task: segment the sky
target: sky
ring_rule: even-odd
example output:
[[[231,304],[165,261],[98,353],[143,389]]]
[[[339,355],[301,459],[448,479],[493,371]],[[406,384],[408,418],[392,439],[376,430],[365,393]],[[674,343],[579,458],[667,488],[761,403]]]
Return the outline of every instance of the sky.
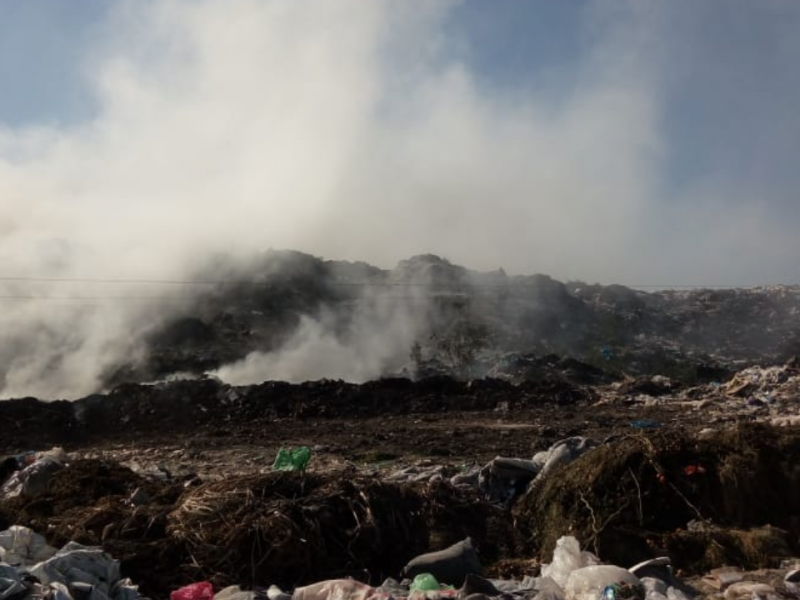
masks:
[[[58,0],[0,2],[0,257],[8,274],[158,277],[182,271],[205,252],[292,248],[331,258],[362,259],[387,267],[415,253],[433,252],[470,267],[522,273],[545,272],[557,278],[644,285],[746,285],[797,282],[800,246],[796,234],[800,208],[800,4],[794,0],[531,1],[511,0],[345,0],[331,4],[318,0],[101,0],[69,4]]]
[[[76,397],[102,389],[111,371],[144,358],[146,334],[182,311],[197,289],[165,282],[190,280],[219,253],[244,259],[269,248],[299,250],[329,259],[364,260],[386,269],[415,254],[433,253],[478,271],[503,268],[510,274],[546,273],[557,279],[642,286],[746,286],[799,282],[800,256],[800,1],[790,0],[96,0],[85,2],[0,0],[0,331],[0,396]],[[360,378],[378,375],[385,361],[405,355],[415,313],[377,307],[361,321],[365,335],[342,356],[365,367]],[[240,366],[253,381],[318,367],[341,343],[324,323],[310,318],[290,354],[262,355]],[[345,375],[333,363],[323,376]]]

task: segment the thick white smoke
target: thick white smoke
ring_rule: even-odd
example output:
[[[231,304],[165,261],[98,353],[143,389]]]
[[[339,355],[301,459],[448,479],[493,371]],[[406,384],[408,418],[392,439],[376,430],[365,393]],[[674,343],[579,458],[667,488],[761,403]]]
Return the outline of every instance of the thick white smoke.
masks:
[[[373,296],[364,298],[352,321],[345,324],[343,331],[340,315],[325,311],[314,318],[304,317],[290,339],[276,352],[253,352],[239,362],[222,367],[212,374],[227,382],[242,385],[257,383],[270,379],[296,383],[324,378],[345,380],[360,383],[388,374],[396,374],[409,364],[410,350],[414,342],[425,332],[427,306],[423,296],[398,298]]]

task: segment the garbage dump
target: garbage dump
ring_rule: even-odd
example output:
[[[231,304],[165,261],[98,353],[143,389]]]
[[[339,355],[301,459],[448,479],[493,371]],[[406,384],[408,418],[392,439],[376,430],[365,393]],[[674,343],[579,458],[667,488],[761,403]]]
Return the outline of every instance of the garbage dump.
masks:
[[[0,486],[0,497],[10,498],[22,495],[28,495],[45,490],[52,475],[63,468],[66,455],[60,447],[47,452],[33,453],[12,458],[17,462],[16,468],[9,473],[10,477]]]
[[[744,600],[794,597],[800,580],[800,477],[796,466],[800,451],[800,369],[792,362],[774,366],[748,367],[726,380],[688,386],[666,379],[618,378],[599,384],[578,383],[595,376],[574,365],[570,381],[532,383],[388,380],[357,386],[334,381],[294,386],[274,382],[239,389],[210,381],[127,387],[83,403],[42,403],[28,399],[0,401],[0,466],[0,598],[150,598],[251,600],[257,598],[438,598],[571,600],[575,598],[656,600],[707,597]],[[50,427],[55,416],[69,427]]]
[[[0,598],[25,600],[37,598],[56,598],[60,600],[135,600],[139,598],[138,589],[129,579],[121,577],[119,561],[115,560],[99,547],[88,547],[71,541],[59,550],[47,545],[43,537],[26,527],[14,526],[0,533]]]
[[[558,441],[545,450],[539,451],[529,459],[497,456],[482,467],[470,466],[455,474],[450,473],[441,465],[413,466],[404,467],[389,474],[388,480],[398,482],[418,482],[442,480],[447,479],[452,485],[473,488],[489,501],[508,507],[515,498],[524,492],[532,482],[540,482],[558,466],[567,464],[598,445],[596,441],[580,436],[576,436]]]
[[[345,282],[370,282],[370,292],[385,292],[407,284],[428,298],[423,330],[407,353],[407,361],[393,373],[423,377],[433,375],[460,378],[492,377],[516,383],[550,383],[560,404],[567,405],[581,399],[579,388],[559,384],[602,385],[630,376],[667,376],[681,382],[706,383],[748,366],[777,364],[800,352],[800,287],[795,285],[721,290],[655,290],[647,293],[619,285],[593,285],[577,282],[561,282],[545,275],[511,276],[501,271],[487,273],[475,272],[432,254],[410,257],[390,271],[361,263],[326,260],[295,251],[268,251],[243,264],[218,257],[213,269],[197,275],[199,280],[213,280],[219,272],[239,274],[211,291],[197,290],[196,308],[165,318],[147,338],[145,356],[108,370],[106,388],[121,383],[162,381],[178,374],[200,375],[245,358],[252,352],[274,352],[297,328],[303,317],[316,317],[316,307],[323,306],[334,330],[347,330],[352,323],[354,307],[363,301],[363,286],[341,285]],[[271,282],[255,289],[242,282],[267,280]]]
[[[597,556],[581,548],[577,538],[563,535],[558,541],[549,563],[542,564],[538,575],[528,575],[521,579],[501,578],[486,578],[480,574],[483,568],[467,539],[435,556],[431,554],[414,557],[403,570],[403,580],[387,578],[378,586],[350,578],[323,580],[286,591],[275,585],[245,589],[238,585],[216,588],[210,581],[198,581],[171,590],[169,600],[389,600],[393,599],[432,600],[451,598],[494,598],[505,600],[687,600],[701,595],[701,590],[677,577],[667,556],[648,560],[627,568],[603,563]],[[13,564],[0,561],[0,599],[31,600],[35,598],[110,600],[137,600],[140,596],[137,588],[130,580],[119,577],[119,564],[100,548],[90,548],[71,542],[59,551],[46,546],[40,536],[23,527],[16,526],[0,534],[0,547],[21,560]],[[735,567],[714,570],[702,580],[708,589],[723,593],[726,599],[793,597],[797,589],[798,569],[788,570],[779,586],[748,579]],[[420,570],[426,565],[437,571],[438,575]],[[460,584],[444,583],[460,580]]]

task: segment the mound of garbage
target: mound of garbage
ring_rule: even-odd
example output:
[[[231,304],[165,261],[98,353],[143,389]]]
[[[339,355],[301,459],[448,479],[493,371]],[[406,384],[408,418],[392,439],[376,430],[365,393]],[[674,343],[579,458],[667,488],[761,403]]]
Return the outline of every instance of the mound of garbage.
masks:
[[[371,581],[399,572],[407,558],[430,548],[430,544],[447,545],[470,535],[480,545],[485,556],[494,558],[507,551],[510,528],[501,509],[480,497],[475,489],[454,486],[446,480],[419,482],[384,481],[374,473],[277,471],[204,483],[195,480],[177,481],[139,475],[117,464],[94,460],[72,459],[61,451],[46,453],[7,480],[0,493],[0,528],[19,523],[46,532],[49,543],[59,544],[71,542],[103,547],[121,559],[123,571],[151,590],[205,578],[217,585],[272,583],[291,585],[320,578],[365,577]]]
[[[563,535],[558,541],[549,563],[541,564],[538,575],[527,575],[520,579],[484,577],[484,570],[469,538],[440,551],[414,557],[401,571],[402,580],[389,577],[374,585],[351,578],[330,579],[296,587],[289,594],[274,583],[268,587],[232,585],[220,588],[206,579],[171,589],[169,600],[360,600],[377,599],[442,600],[450,598],[481,600],[490,599],[517,600],[688,600],[703,593],[731,600],[794,598],[799,592],[800,570],[794,568],[775,570],[767,583],[763,572],[751,579],[736,568],[726,567],[712,571],[695,586],[676,576],[668,556],[647,560],[627,568],[602,562],[596,555],[581,548],[577,538]],[[145,600],[132,580],[120,577],[120,563],[99,547],[89,547],[71,542],[58,551],[47,544],[42,536],[25,527],[15,526],[0,533],[0,596],[5,599],[28,600],[47,598],[62,600]]]
[[[306,322],[324,323],[324,330],[344,343],[369,325],[381,329],[392,320],[386,316],[408,313],[417,336],[380,375],[427,376],[444,375],[466,379],[506,372],[520,357],[557,355],[619,374],[664,375],[677,380],[696,383],[722,379],[731,372],[754,364],[776,364],[800,353],[800,286],[779,286],[743,289],[645,292],[619,285],[591,285],[580,282],[559,282],[546,275],[510,276],[503,271],[475,272],[430,254],[403,260],[391,271],[364,264],[325,260],[297,252],[270,251],[247,260],[219,259],[196,274],[197,280],[207,282],[190,302],[163,322],[155,319],[145,337],[145,360],[110,368],[105,385],[154,381],[174,375],[201,375],[245,358],[252,353],[278,352]],[[523,375],[521,365],[512,369],[516,376]],[[528,369],[537,378],[542,369]]]
[[[752,424],[706,435],[698,439],[669,435],[633,433],[612,444],[603,445],[561,469],[557,478],[546,478],[531,487],[514,508],[515,522],[530,551],[538,555],[552,551],[563,532],[570,531],[605,559],[625,564],[664,554],[674,557],[674,566],[690,572],[701,572],[726,564],[743,564],[755,568],[773,566],[797,553],[800,525],[796,508],[800,499],[800,438],[796,431],[777,430],[766,425]]]
[[[139,592],[159,599],[174,591],[176,598],[268,598],[295,599],[466,597],[475,594],[498,598],[586,600],[609,599],[676,600],[706,592],[691,588],[703,581],[729,600],[753,594],[791,595],[795,561],[800,552],[800,470],[800,430],[753,423],[700,435],[668,434],[657,428],[631,428],[628,433],[599,440],[578,436],[563,439],[529,457],[497,457],[482,466],[425,463],[333,468],[317,463],[309,450],[278,453],[272,468],[205,481],[193,475],[175,476],[166,471],[136,472],[121,464],[59,449],[9,456],[0,497],[0,598],[135,599]],[[747,571],[770,568],[768,575],[787,578],[779,585]]]

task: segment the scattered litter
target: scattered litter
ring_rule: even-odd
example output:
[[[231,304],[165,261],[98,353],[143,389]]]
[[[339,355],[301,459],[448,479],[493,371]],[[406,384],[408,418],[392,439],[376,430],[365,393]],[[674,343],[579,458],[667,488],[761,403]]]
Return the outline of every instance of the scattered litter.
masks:
[[[391,596],[381,592],[366,584],[350,579],[339,579],[320,582],[295,589],[291,600],[390,600]]]
[[[500,455],[485,464],[436,464],[435,459],[393,470],[385,464],[348,468],[335,476],[318,468],[306,473],[312,451],[305,447],[280,451],[271,472],[183,486],[184,479],[171,480],[164,484],[136,476],[121,485],[101,486],[83,515],[72,504],[59,507],[69,517],[35,515],[46,533],[62,543],[67,526],[75,528],[75,538],[99,546],[71,542],[58,551],[30,529],[15,526],[0,534],[0,599],[135,600],[139,592],[101,545],[118,552],[104,537],[123,547],[128,541],[119,532],[155,530],[191,555],[194,565],[185,560],[176,581],[202,580],[173,591],[170,600],[372,600],[440,598],[523,600],[684,600],[692,596],[665,555],[622,569],[647,554],[633,541],[624,560],[602,545],[639,527],[647,527],[652,551],[674,556],[678,570],[687,567],[681,549],[688,548],[716,566],[732,555],[748,566],[794,555],[797,533],[785,519],[782,494],[797,485],[791,465],[797,443],[791,430],[767,430],[763,423],[748,424],[740,430],[718,425],[667,440],[661,433],[625,435],[619,424],[645,430],[663,426],[649,418],[630,421],[622,406],[614,431],[621,434],[601,443],[581,435],[562,439],[530,458]],[[80,461],[56,449],[46,453],[22,453],[2,462],[17,468],[2,488],[4,506],[24,507],[26,502],[50,502],[62,480],[75,483],[71,475]],[[786,388],[795,378],[793,370],[783,379],[766,379],[761,387],[732,395],[720,391],[699,410],[737,414],[743,420],[797,423],[800,416],[787,414]],[[735,569],[714,569],[699,582],[727,600],[773,600],[779,594],[800,594],[800,570],[781,574],[767,583]],[[509,545],[541,540],[530,522],[548,523],[552,558],[535,577],[512,564],[507,571],[520,579],[482,579],[483,563],[494,577],[497,562],[530,550],[531,563],[542,552]],[[753,522],[764,522],[763,514],[783,520],[761,540],[756,529],[733,529],[742,509]],[[493,519],[515,504],[507,524],[517,529],[506,541]],[[404,576],[414,581],[386,579],[380,588],[343,577],[384,577],[388,574]],[[537,422],[535,432],[548,442],[559,432]],[[290,582],[312,582],[323,567],[329,579],[292,590]],[[760,475],[751,481],[729,477],[737,469],[756,472]],[[421,553],[400,569],[409,556],[465,538],[441,551]],[[576,537],[559,535],[566,530],[582,538],[597,555],[582,549]],[[485,526],[486,531],[453,530],[460,523]],[[557,511],[566,497],[574,524]],[[190,451],[179,447],[169,451],[177,463]],[[560,489],[561,496],[536,495],[545,488]],[[358,562],[371,553],[382,555],[375,563]],[[662,526],[659,508],[675,522]],[[532,505],[553,509],[548,514],[532,512]],[[254,587],[276,583],[288,590]],[[268,456],[255,468],[269,470]],[[672,416],[662,425],[673,433]],[[160,470],[168,474],[174,463],[165,463]],[[738,498],[758,502],[737,505]],[[708,567],[690,573],[699,578]],[[441,521],[430,524],[436,510]],[[718,498],[734,498],[729,506]]]
[[[409,587],[410,592],[420,592],[437,591],[440,589],[440,585],[436,578],[431,573],[420,573],[414,577],[413,581]]]
[[[723,591],[732,584],[742,581],[743,576],[740,570],[734,567],[725,567],[712,570],[705,576],[703,578],[703,582],[718,590]]]
[[[238,585],[234,585],[222,589],[213,596],[214,600],[275,600],[277,599],[254,590],[244,590]],[[287,594],[284,594],[285,598],[281,600],[291,600],[291,596]]]
[[[214,596],[213,586],[210,582],[204,581],[188,585],[171,592],[170,596],[170,600],[212,600]]]
[[[481,469],[475,482],[485,497],[491,501],[506,504],[525,490],[528,484],[535,479],[542,467],[532,460],[508,458],[498,456]]]
[[[386,481],[403,482],[429,482],[448,477],[451,485],[475,488],[489,501],[507,507],[516,498],[524,492],[532,482],[540,481],[559,466],[566,465],[600,444],[595,441],[579,435],[554,442],[547,450],[536,453],[531,459],[498,456],[481,468],[474,467],[453,475],[444,465],[417,465],[404,467],[385,476]]]
[[[599,558],[587,551],[581,551],[578,540],[571,536],[561,536],[556,544],[551,563],[543,565],[541,571],[542,577],[548,577],[561,587],[564,588],[571,573],[577,569],[600,564]]]
[[[629,600],[644,600],[645,593],[644,587],[639,579],[629,571],[620,567],[612,565],[592,565],[573,570],[569,575],[564,586],[566,597],[572,600]]]
[[[15,525],[4,531],[0,532],[0,561],[14,567],[27,567],[48,559],[56,553],[56,549],[46,543],[45,538],[26,527]]]
[[[52,451],[35,455],[26,454],[24,460],[28,465],[21,470],[14,472],[0,488],[0,497],[7,498],[12,498],[24,495],[32,495],[45,490],[53,474],[65,468],[66,456],[61,448],[56,448]],[[32,462],[27,458],[33,456]]]
[[[120,564],[100,548],[84,546],[72,541],[58,551],[46,543],[43,537],[26,527],[13,526],[0,534],[0,599],[33,600],[40,598],[51,598],[59,600],[135,600],[139,599],[138,588],[129,580],[120,576]]]
[[[75,542],[70,542],[49,559],[34,566],[28,572],[45,585],[60,584],[71,590],[81,594],[98,592],[100,598],[108,597],[114,600],[130,600],[138,598],[137,588],[127,579],[121,578],[119,562],[113,559],[100,548],[84,546]]]
[[[311,459],[311,449],[305,446],[287,449],[281,448],[278,452],[272,468],[276,471],[304,471],[307,467]]]
[[[428,553],[418,556],[410,561],[402,570],[402,575],[406,577],[415,577],[421,574],[431,575],[436,581],[454,585],[461,586],[468,575],[473,574],[481,574],[483,569],[473,546],[471,538],[463,540],[441,551]]]
[[[657,421],[649,419],[641,419],[637,420],[630,421],[630,427],[637,429],[657,429],[662,427],[661,423]]]
[[[796,596],[800,596],[800,569],[793,569],[788,571],[784,577],[784,585],[788,591]]]
[[[548,450],[535,454],[533,458],[533,463],[539,466],[540,469],[536,479],[541,479],[547,476],[556,467],[570,463],[585,453],[599,445],[597,441],[581,436],[576,436],[561,440],[552,445]]]
[[[761,598],[779,600],[776,591],[771,585],[750,581],[742,581],[732,584],[725,590],[724,595],[725,600],[748,600]]]

